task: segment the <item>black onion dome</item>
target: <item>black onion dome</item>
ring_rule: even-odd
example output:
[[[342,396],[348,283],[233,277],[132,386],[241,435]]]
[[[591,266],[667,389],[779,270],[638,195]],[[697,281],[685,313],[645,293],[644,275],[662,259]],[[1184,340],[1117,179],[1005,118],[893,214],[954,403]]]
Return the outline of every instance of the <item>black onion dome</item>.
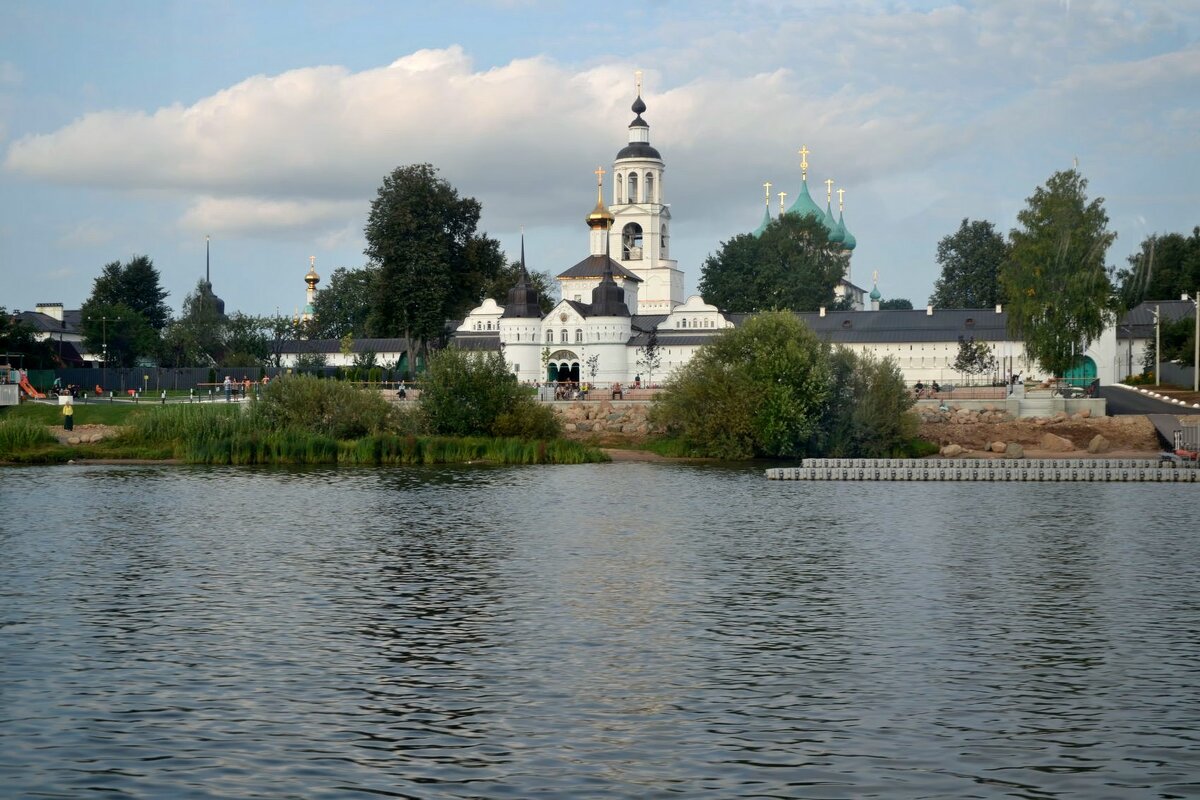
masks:
[[[646,111],[647,107],[643,100],[639,94],[630,108],[635,114],[639,115]]]
[[[531,283],[523,267],[519,281],[508,293],[507,302],[501,318],[533,318],[540,319],[543,315],[538,301],[539,297],[536,289]]]
[[[612,270],[606,266],[601,282],[593,289],[590,310],[590,316],[613,317],[627,317],[631,316],[625,301],[625,291],[614,281]]]
[[[661,156],[658,150],[648,143],[631,143],[619,151],[616,157],[617,159],[630,158],[651,158],[661,160]]]

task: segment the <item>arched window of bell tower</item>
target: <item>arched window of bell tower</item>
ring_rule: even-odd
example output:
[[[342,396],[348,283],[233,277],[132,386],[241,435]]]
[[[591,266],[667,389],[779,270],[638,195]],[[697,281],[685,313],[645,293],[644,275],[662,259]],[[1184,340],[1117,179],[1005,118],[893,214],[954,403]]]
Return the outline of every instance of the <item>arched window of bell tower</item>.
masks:
[[[657,202],[655,195],[655,185],[653,173],[648,171],[645,176],[645,185],[644,189],[645,193],[645,201],[648,203],[652,203]]]
[[[616,195],[614,199],[614,204],[622,204],[624,195],[624,175],[620,173],[617,173],[615,183]]]
[[[669,229],[667,223],[663,222],[662,224],[660,240],[660,255],[663,259],[668,258],[669,250]]]
[[[622,233],[622,260],[642,260],[643,231],[641,227],[638,223],[631,222],[624,226]]]
[[[638,202],[638,179],[636,171],[628,174],[628,197],[627,202],[632,203]]]

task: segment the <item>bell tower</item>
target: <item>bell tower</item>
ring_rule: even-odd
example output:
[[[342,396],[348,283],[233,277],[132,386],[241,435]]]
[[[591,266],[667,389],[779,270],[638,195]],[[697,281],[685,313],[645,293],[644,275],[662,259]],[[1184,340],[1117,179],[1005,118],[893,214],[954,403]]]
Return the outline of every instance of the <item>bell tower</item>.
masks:
[[[664,165],[660,152],[649,143],[649,126],[642,116],[647,107],[641,96],[642,72],[636,74],[637,96],[631,108],[636,118],[628,125],[629,135],[628,144],[618,152],[613,165],[612,202],[610,206],[614,221],[609,233],[609,248],[614,259],[643,280],[639,290],[636,314],[669,313],[672,308],[684,301],[683,274],[670,256],[670,207],[665,201]]]

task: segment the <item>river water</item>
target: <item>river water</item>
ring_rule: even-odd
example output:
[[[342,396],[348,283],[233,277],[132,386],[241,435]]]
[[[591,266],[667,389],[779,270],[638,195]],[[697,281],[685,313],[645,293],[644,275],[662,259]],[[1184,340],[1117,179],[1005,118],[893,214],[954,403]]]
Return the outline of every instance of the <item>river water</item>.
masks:
[[[1177,484],[768,483],[760,468],[621,463],[568,467],[306,470],[96,466],[0,469],[0,796],[52,798],[599,797],[937,797],[1120,798],[1200,796],[1200,539],[1194,486]]]

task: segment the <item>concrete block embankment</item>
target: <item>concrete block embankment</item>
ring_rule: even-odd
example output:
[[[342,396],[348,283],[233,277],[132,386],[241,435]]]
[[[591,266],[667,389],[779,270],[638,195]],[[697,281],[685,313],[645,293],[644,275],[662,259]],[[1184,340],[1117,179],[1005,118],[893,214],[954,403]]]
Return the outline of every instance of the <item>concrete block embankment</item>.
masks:
[[[770,469],[766,471],[769,480],[842,481],[999,481],[1174,482],[1200,483],[1200,469],[1195,466],[1151,459],[1115,458],[1111,459],[1045,459],[1034,461],[1000,459],[804,459],[800,467]]]

